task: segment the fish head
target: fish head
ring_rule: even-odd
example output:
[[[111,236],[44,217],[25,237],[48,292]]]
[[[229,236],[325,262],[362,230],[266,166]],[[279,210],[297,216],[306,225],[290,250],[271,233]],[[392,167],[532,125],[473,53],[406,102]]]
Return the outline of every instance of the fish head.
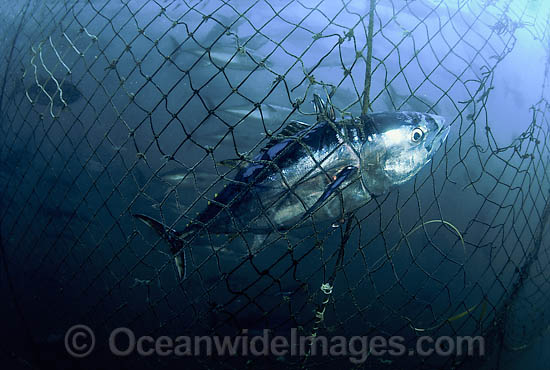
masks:
[[[415,112],[391,112],[370,114],[360,117],[367,136],[360,153],[361,175],[363,185],[368,192],[373,195],[379,195],[385,193],[392,187],[403,183],[413,178],[431,159],[446,139],[450,128],[443,117],[432,114]]]

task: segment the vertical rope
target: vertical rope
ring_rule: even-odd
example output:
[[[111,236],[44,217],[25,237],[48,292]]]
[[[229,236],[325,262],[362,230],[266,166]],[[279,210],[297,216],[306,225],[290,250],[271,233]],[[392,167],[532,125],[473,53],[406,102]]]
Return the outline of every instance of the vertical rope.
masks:
[[[372,59],[372,48],[373,34],[374,14],[376,5],[375,4],[375,0],[370,0],[369,21],[368,25],[367,46],[367,51],[366,66],[364,88],[363,94],[362,111],[363,115],[367,113],[370,107],[370,95],[371,79],[372,67],[371,63]]]
[[[350,237],[352,230],[351,226],[354,219],[354,215],[350,215],[347,220],[345,230],[341,235],[341,240],[337,258],[333,271],[327,281],[321,285],[320,289],[324,295],[323,300],[317,309],[316,308],[314,323],[311,336],[314,340],[317,337],[318,331],[324,319],[324,315],[331,298],[337,273],[341,269],[344,258],[345,248]],[[301,369],[305,368],[305,365],[311,354],[311,347],[313,343],[311,342],[303,359]]]
[[[331,298],[337,273],[341,269],[346,245],[351,234],[351,227],[353,220],[353,216],[350,216],[347,221],[345,230],[341,237],[341,241],[338,254],[337,260],[332,273],[327,282],[323,283],[320,288],[324,296],[322,301],[315,313],[315,317],[311,337],[316,338],[320,326],[324,320],[324,315]],[[362,114],[366,114],[370,106],[370,93],[372,66],[371,67],[372,53],[373,27],[374,22],[375,0],[370,0],[369,20],[367,42],[367,49],[366,68],[363,95]],[[301,365],[303,369],[311,353],[311,343]]]

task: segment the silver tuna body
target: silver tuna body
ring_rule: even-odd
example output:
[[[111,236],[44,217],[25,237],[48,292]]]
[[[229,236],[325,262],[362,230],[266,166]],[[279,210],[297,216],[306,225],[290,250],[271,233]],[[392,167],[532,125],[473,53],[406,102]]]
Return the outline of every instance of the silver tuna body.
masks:
[[[315,209],[311,209],[321,197],[329,185],[334,181],[339,171],[349,166],[360,168],[360,152],[362,144],[357,134],[346,141],[342,136],[342,140],[335,141],[324,147],[301,156],[293,165],[283,168],[277,173],[270,175],[260,186],[279,188],[265,192],[263,197],[266,201],[271,199],[272,206],[266,207],[266,220],[254,223],[253,228],[259,231],[269,229],[268,220],[279,230],[288,229],[305,225],[306,213],[311,210],[310,218],[315,222],[331,222],[341,219],[346,213],[350,213],[366,204],[371,198],[370,192],[363,186],[358,172],[352,174],[345,179],[339,187],[339,195],[336,194],[327,198],[326,202]]]
[[[449,128],[442,117],[426,113],[412,112],[396,112],[368,114],[355,119],[336,121],[333,109],[316,96],[316,106],[319,113],[317,124],[311,125],[296,121],[290,123],[253,158],[244,160],[237,168],[235,176],[195,219],[181,232],[173,230],[145,215],[134,215],[157,231],[169,243],[174,254],[180,277],[185,277],[185,263],[181,250],[194,239],[197,233],[228,234],[247,233],[268,234],[275,231],[283,231],[317,222],[333,222],[341,219],[369,202],[373,197],[386,193],[392,188],[412,179],[431,159],[447,138]]]
[[[441,116],[414,112],[375,113],[358,119],[336,122],[323,121],[299,132],[295,136],[277,141],[268,149],[253,159],[250,164],[238,173],[235,179],[248,185],[247,195],[229,206],[232,221],[223,225],[235,225],[235,219],[242,229],[254,232],[267,232],[277,230],[285,230],[304,225],[308,219],[318,222],[328,221],[333,222],[365,205],[374,196],[386,193],[393,187],[411,179],[429,162],[446,138],[449,130]],[[231,231],[217,222],[217,230]]]

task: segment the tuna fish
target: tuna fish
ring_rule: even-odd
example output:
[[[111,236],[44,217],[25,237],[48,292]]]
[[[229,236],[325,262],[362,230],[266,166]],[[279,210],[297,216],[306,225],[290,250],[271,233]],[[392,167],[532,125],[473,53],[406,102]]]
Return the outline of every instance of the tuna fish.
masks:
[[[200,231],[216,234],[253,233],[266,235],[274,231],[285,231],[315,222],[332,222],[342,219],[367,203],[375,196],[381,195],[413,178],[430,160],[446,139],[449,131],[444,118],[433,114],[414,112],[391,112],[366,114],[356,118],[337,120],[333,106],[315,94],[314,103],[318,114],[316,123],[312,124],[296,121],[291,122],[253,158],[243,160],[234,178],[183,231],[177,231],[143,214],[134,215],[158,232],[169,243],[180,279],[186,278],[185,250]]]

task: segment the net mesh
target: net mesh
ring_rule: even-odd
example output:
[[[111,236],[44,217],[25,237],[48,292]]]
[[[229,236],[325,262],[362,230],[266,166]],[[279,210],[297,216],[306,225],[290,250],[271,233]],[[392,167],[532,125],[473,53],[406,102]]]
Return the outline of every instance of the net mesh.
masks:
[[[488,354],[482,358],[440,357],[400,358],[369,356],[366,364],[385,367],[462,368],[499,364],[506,352],[521,352],[547,331],[549,298],[547,222],[549,217],[548,138],[548,15],[540,1],[298,1],[276,0],[240,1],[30,1],[2,5],[1,35],[6,52],[0,57],[2,70],[0,172],[1,237],[5,282],[19,321],[26,327],[28,346],[5,342],[5,353],[28,365],[50,360],[40,352],[49,345],[61,346],[64,330],[76,323],[88,323],[102,339],[115,327],[130,327],[140,335],[232,335],[270,329],[272,334],[287,335],[292,327],[301,335],[401,335],[411,347],[418,335],[485,336]],[[232,180],[236,158],[242,160],[258,152],[293,119],[314,123],[313,94],[330,97],[338,117],[356,117],[362,112],[407,110],[437,113],[451,122],[451,134],[431,162],[411,181],[372,201],[334,225],[318,224],[265,237],[243,232],[228,236],[205,233],[188,251],[188,278],[181,283],[174,277],[173,260],[162,240],[131,215],[139,211],[181,230]],[[188,366],[239,368],[243,366],[328,367],[349,359],[311,354],[299,357],[190,357]],[[144,368],[174,366],[178,358],[126,358],[123,365]],[[537,82],[526,92],[507,77],[518,67],[537,74]],[[528,48],[533,54],[533,67],[513,64]]]

